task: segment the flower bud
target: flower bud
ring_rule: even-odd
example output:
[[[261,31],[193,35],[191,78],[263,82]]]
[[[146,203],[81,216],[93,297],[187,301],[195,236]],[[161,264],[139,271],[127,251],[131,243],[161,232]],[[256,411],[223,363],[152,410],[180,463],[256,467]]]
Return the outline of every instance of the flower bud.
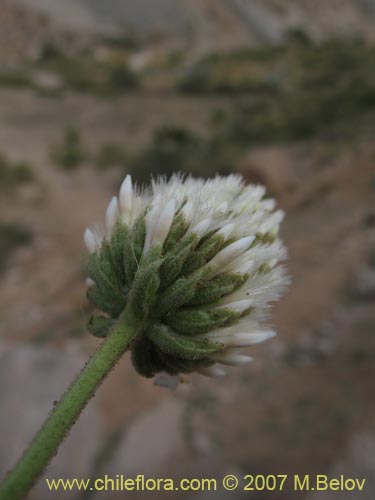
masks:
[[[87,228],[83,237],[90,254],[86,268],[88,286],[87,297],[99,312],[90,319],[88,329],[95,337],[106,337],[121,314],[129,314],[141,327],[140,332],[130,346],[132,362],[137,372],[146,377],[162,374],[162,385],[175,386],[175,377],[169,385],[164,378],[197,371],[208,376],[221,376],[225,373],[220,365],[242,365],[252,360],[238,349],[261,342],[275,335],[258,322],[265,317],[270,302],[279,298],[288,282],[284,269],[280,264],[287,254],[277,234],[283,213],[279,211],[273,212],[275,204],[273,200],[263,198],[265,190],[262,186],[245,186],[241,177],[232,175],[205,180],[174,176],[167,182],[162,179],[153,180],[151,189],[140,191],[127,176],[121,186],[119,196],[113,198],[107,208],[105,220],[105,235]]]

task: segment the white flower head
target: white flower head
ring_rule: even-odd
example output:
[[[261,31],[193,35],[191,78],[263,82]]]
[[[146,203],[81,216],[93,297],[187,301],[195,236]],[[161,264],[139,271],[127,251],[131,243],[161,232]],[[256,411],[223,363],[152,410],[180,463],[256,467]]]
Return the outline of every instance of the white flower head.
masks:
[[[150,188],[142,191],[133,185],[130,176],[126,177],[120,189],[119,197],[113,197],[106,211],[104,234],[87,228],[84,234],[84,240],[91,255],[87,269],[89,281],[88,298],[104,315],[91,317],[89,331],[103,338],[116,320],[125,310],[148,326],[131,346],[132,363],[140,374],[149,377],[162,373],[162,384],[168,385],[164,377],[173,376],[173,387],[179,374],[197,371],[209,376],[223,376],[225,365],[244,365],[253,359],[242,352],[243,348],[271,338],[276,334],[263,324],[270,303],[280,298],[288,282],[284,266],[279,264],[286,258],[286,251],[278,236],[279,226],[283,218],[283,212],[275,209],[275,200],[264,198],[265,190],[264,186],[246,185],[240,175],[220,176],[207,180],[175,175],[168,181],[163,178],[154,179]]]

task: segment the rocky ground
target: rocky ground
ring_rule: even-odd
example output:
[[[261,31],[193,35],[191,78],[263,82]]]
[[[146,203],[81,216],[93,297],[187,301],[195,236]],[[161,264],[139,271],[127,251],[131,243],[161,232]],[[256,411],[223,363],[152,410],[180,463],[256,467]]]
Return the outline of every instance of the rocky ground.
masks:
[[[375,330],[373,253],[374,245],[374,149],[370,132],[352,140],[311,140],[292,145],[252,147],[240,168],[249,181],[263,181],[287,213],[282,233],[288,249],[292,287],[282,302],[275,307],[272,319],[280,335],[263,347],[252,350],[257,360],[249,368],[233,369],[222,383],[194,376],[174,393],[154,386],[151,381],[136,376],[126,356],[105,383],[47,471],[47,476],[82,477],[121,473],[132,477],[139,473],[157,477],[221,477],[226,473],[314,473],[367,475],[369,484],[363,498],[374,497],[374,384]],[[26,224],[33,232],[33,242],[12,252],[0,277],[0,319],[1,337],[0,362],[1,438],[0,471],[5,471],[28,442],[48,411],[98,342],[85,332],[87,309],[82,268],[85,256],[81,233],[88,224],[102,220],[105,206],[122,176],[118,169],[101,170],[88,163],[71,173],[54,167],[49,154],[66,126],[77,125],[90,148],[110,139],[122,140],[132,148],[145,143],[153,129],[163,124],[187,125],[204,134],[212,111],[225,105],[223,98],[182,97],[174,94],[156,95],[140,91],[114,101],[68,93],[59,99],[38,96],[29,91],[4,90],[0,92],[0,151],[12,160],[28,160],[34,167],[35,181],[10,192],[1,191],[0,205],[1,221]],[[42,483],[31,498],[49,498]],[[256,498],[291,498],[290,490],[285,492]],[[340,493],[317,496],[322,499],[345,498]],[[227,498],[251,498],[238,491]],[[185,497],[206,498],[205,494],[189,494]],[[304,494],[293,493],[293,498],[304,498]],[[66,493],[60,498],[79,498]]]

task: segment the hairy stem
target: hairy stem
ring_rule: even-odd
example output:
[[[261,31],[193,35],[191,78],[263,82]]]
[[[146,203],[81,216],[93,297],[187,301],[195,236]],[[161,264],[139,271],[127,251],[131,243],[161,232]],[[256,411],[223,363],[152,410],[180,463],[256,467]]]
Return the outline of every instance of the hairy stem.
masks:
[[[104,379],[128,348],[130,343],[142,329],[141,325],[125,312],[115,325],[112,330],[64,394],[59,402],[53,409],[42,427],[13,469],[9,473],[0,485],[0,500],[20,500],[24,498],[32,487],[37,481],[50,461],[57,452],[59,446],[81,413]]]

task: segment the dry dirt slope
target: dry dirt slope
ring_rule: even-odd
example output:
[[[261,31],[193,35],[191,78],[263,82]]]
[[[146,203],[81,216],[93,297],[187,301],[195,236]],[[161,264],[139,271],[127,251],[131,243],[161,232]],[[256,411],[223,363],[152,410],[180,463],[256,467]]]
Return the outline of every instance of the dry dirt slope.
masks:
[[[373,415],[374,341],[375,320],[372,295],[362,295],[358,280],[363,270],[368,276],[368,256],[373,244],[373,146],[370,140],[363,138],[347,144],[315,142],[289,146],[252,149],[242,169],[248,178],[262,177],[287,213],[283,234],[290,253],[289,266],[293,281],[289,294],[275,309],[273,320],[281,334],[257,353],[253,367],[235,371],[220,385],[193,377],[192,383],[177,393],[177,410],[168,414],[176,428],[160,464],[160,474],[219,475],[229,470],[289,473],[327,470],[357,432],[367,432]],[[200,100],[169,96],[130,96],[117,102],[95,102],[90,97],[67,96],[60,100],[38,98],[30,93],[3,92],[1,107],[0,150],[15,158],[28,159],[36,165],[37,183],[12,197],[3,196],[0,202],[2,217],[8,220],[27,223],[35,233],[34,244],[14,254],[0,282],[0,326],[3,345],[23,349],[25,342],[37,339],[43,357],[52,346],[66,356],[78,347],[85,358],[97,343],[85,333],[86,306],[82,269],[84,250],[81,238],[82,230],[88,223],[101,219],[105,205],[113,192],[117,177],[115,172],[100,172],[89,164],[71,175],[59,171],[49,162],[49,147],[77,113],[79,127],[91,141],[99,143],[110,136],[140,143],[161,120],[178,123],[182,120],[197,128],[204,128],[205,113],[214,102],[203,108]],[[152,387],[151,382],[136,376],[125,358],[93,403],[103,424],[100,431],[93,427],[91,437],[99,442],[109,433],[143,411],[148,418],[139,420],[131,441],[120,440],[118,452],[107,466],[120,472],[129,449],[158,424],[169,439],[164,425],[172,425],[159,403],[174,396]],[[144,441],[138,445],[140,457],[151,456],[145,466],[152,470],[159,446],[156,441],[147,452]],[[46,382],[52,375],[53,363],[41,364]],[[40,386],[36,393],[41,397],[48,393]],[[138,116],[143,102],[144,118]],[[15,395],[18,381],[13,377]],[[8,425],[16,418],[7,418]]]

